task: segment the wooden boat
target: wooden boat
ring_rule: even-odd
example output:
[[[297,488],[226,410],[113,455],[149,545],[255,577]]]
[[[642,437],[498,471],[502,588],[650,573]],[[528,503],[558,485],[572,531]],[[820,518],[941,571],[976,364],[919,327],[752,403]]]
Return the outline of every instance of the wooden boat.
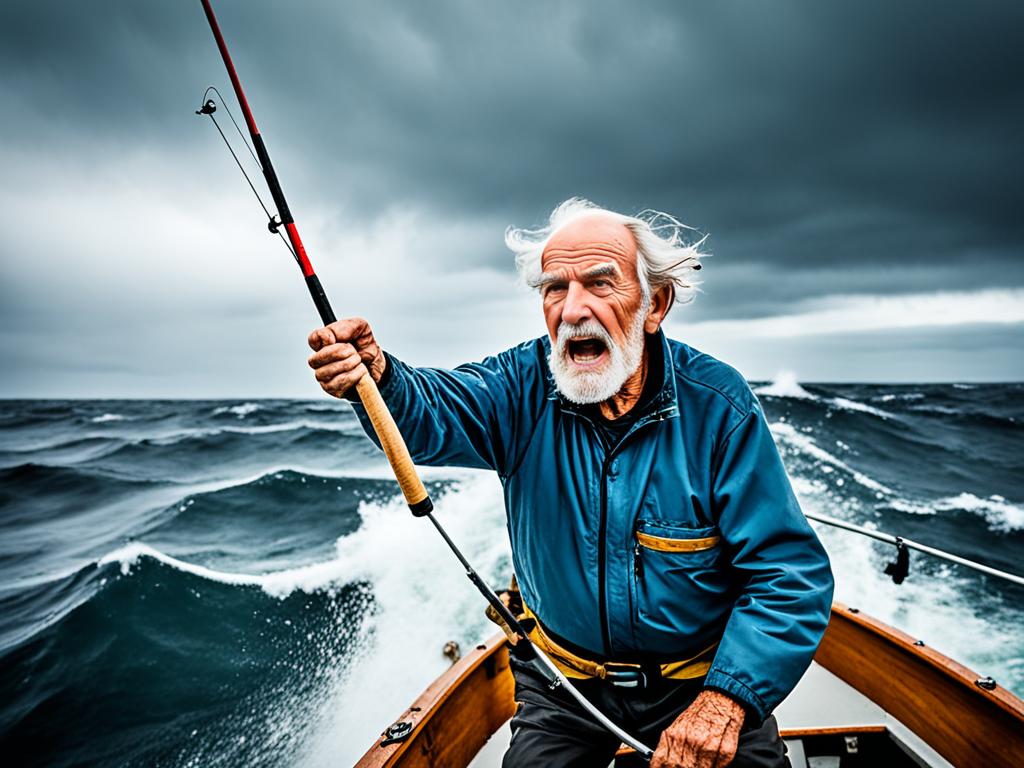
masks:
[[[843,604],[834,603],[830,623],[810,670],[776,713],[793,768],[816,766],[982,766],[986,768],[1019,768],[1024,765],[1024,703],[1012,693],[904,633]],[[357,768],[488,768],[498,766],[511,733],[505,725],[516,709],[505,635],[499,634],[470,651],[428,687],[357,763]],[[628,764],[630,757],[624,748],[615,765]]]

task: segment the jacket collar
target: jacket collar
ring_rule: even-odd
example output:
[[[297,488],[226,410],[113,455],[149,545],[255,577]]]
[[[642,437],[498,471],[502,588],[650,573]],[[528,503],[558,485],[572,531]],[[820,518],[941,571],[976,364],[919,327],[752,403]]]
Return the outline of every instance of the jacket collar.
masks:
[[[646,421],[648,416],[663,419],[678,415],[678,406],[674,365],[674,361],[668,339],[660,327],[656,333],[645,336],[648,345],[656,344],[661,347],[663,364],[662,369],[662,382],[658,393],[645,404],[638,406],[642,409],[639,413],[641,420]],[[548,393],[547,399],[559,402],[564,412],[582,415],[580,406],[566,399],[558,390],[546,356],[544,360]],[[546,335],[543,339],[545,349],[550,355],[551,347],[550,340]]]

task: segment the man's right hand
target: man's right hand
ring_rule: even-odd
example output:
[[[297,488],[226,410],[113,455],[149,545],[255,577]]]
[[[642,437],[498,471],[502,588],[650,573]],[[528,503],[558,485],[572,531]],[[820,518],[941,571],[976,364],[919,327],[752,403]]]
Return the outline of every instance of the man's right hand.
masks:
[[[386,366],[386,359],[374,338],[368,322],[361,318],[347,318],[315,330],[309,336],[308,343],[313,352],[308,361],[322,389],[330,395],[341,398],[349,393],[368,370],[375,382],[379,382]]]

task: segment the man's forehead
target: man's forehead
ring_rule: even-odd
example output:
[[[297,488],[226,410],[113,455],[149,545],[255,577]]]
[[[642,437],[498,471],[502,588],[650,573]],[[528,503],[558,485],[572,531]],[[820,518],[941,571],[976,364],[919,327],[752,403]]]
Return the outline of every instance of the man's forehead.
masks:
[[[596,259],[607,261],[636,261],[636,243],[630,230],[621,222],[607,214],[595,213],[582,216],[559,229],[549,240],[542,256],[542,263],[572,261],[592,256]]]

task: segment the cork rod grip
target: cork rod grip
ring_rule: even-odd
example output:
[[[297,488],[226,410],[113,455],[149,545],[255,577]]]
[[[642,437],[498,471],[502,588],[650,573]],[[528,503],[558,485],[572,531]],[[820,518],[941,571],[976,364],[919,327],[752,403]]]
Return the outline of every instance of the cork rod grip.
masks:
[[[417,472],[403,438],[372,377],[367,373],[359,381],[356,387],[359,397],[391,466],[407,502],[414,513],[425,508],[424,514],[432,509],[428,494]]]

